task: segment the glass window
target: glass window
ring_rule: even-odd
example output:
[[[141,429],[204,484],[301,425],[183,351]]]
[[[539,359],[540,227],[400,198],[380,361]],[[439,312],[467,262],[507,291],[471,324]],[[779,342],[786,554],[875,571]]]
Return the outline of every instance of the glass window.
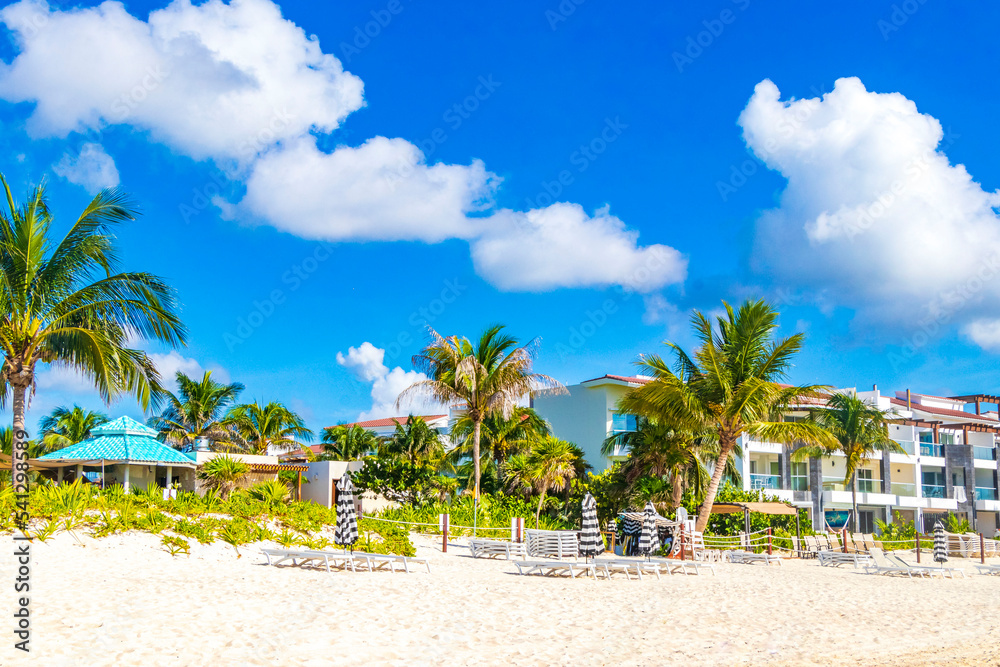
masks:
[[[940,444],[949,445],[955,444],[955,434],[942,432],[939,434],[939,438]]]
[[[860,492],[870,493],[874,491],[874,486],[873,471],[869,469],[859,469],[857,472],[858,484],[858,488]]]
[[[630,432],[636,430],[636,416],[628,414],[620,414],[614,413],[612,419],[612,432],[616,433],[621,432]]]
[[[930,431],[924,431],[919,433],[919,442],[924,443],[933,443],[933,433]]]
[[[792,489],[798,491],[805,491],[809,490],[808,464],[804,462],[792,462],[791,466],[792,482]]]

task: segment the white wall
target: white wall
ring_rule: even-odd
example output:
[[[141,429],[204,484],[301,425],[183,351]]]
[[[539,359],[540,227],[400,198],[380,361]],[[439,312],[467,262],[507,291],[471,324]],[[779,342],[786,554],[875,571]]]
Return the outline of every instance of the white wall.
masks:
[[[307,463],[309,470],[303,473],[304,480],[308,478],[308,483],[302,483],[302,501],[310,501],[329,507],[333,507],[333,485],[347,470],[354,471],[360,470],[363,466],[363,461],[315,461]]]
[[[609,463],[601,453],[601,447],[608,433],[610,415],[608,411],[609,397],[608,385],[588,388],[578,384],[567,387],[569,395],[538,395],[533,398],[533,408],[550,424],[554,437],[574,443],[583,450],[585,458],[593,466],[594,473],[599,473],[608,467]]]

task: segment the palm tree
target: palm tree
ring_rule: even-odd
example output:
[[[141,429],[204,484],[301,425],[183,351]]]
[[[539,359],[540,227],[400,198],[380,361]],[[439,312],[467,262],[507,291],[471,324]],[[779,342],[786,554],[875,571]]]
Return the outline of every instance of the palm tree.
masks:
[[[340,425],[324,428],[321,437],[324,452],[321,458],[330,460],[349,461],[362,459],[377,449],[380,443],[379,437],[374,433],[357,425]]]
[[[609,456],[618,448],[628,449],[628,456],[623,467],[624,478],[629,487],[634,489],[641,479],[652,477],[669,481],[670,485],[669,511],[674,511],[680,506],[684,490],[690,487],[699,492],[707,487],[709,476],[701,460],[702,444],[692,433],[678,430],[662,422],[653,421],[639,417],[636,430],[617,433],[607,438],[602,446],[602,454]]]
[[[528,453],[519,453],[511,456],[501,465],[501,471],[504,487],[508,492],[529,496],[534,486],[531,466]]]
[[[517,406],[512,409],[509,418],[499,413],[489,414],[483,419],[480,436],[480,448],[483,461],[490,457],[498,466],[516,453],[528,450],[541,439],[551,434],[551,427],[533,408]],[[461,444],[449,452],[449,457],[455,462],[471,455],[473,448],[474,423],[467,414],[462,414],[455,422],[452,428],[452,437]]]
[[[232,436],[223,421],[227,408],[234,404],[244,387],[242,383],[221,384],[211,379],[211,371],[206,371],[201,381],[197,382],[179,370],[175,376],[179,389],[177,394],[167,393],[167,405],[161,415],[148,419],[148,425],[160,431],[160,437],[166,442],[178,447],[193,443],[198,437],[206,437],[224,448],[228,447]]]
[[[299,440],[309,442],[313,437],[313,432],[306,427],[302,418],[279,402],[270,402],[265,405],[255,402],[233,406],[222,421],[223,426],[230,432],[233,439],[243,449],[252,454],[265,454],[272,448],[279,450],[287,450],[301,446]]]
[[[202,466],[198,476],[205,481],[205,486],[210,489],[217,489],[223,499],[228,498],[232,491],[242,485],[250,471],[249,465],[240,459],[233,458],[227,454],[223,454],[210,459]]]
[[[64,448],[83,441],[90,437],[91,429],[109,421],[109,417],[103,413],[86,410],[75,404],[71,409],[60,407],[55,408],[51,414],[41,419],[39,423],[39,428],[42,432],[43,443],[46,450],[51,451]]]
[[[885,413],[855,395],[837,393],[830,398],[825,409],[817,411],[815,419],[818,424],[829,432],[836,441],[827,444],[802,447],[793,454],[793,458],[800,460],[813,456],[820,457],[837,451],[846,457],[846,467],[844,481],[845,486],[850,485],[852,493],[854,531],[858,532],[858,504],[857,500],[858,486],[857,471],[877,453],[905,453],[904,449],[890,437]]]
[[[432,428],[419,416],[409,415],[404,425],[396,422],[395,432],[385,441],[381,450],[390,456],[400,456],[406,459],[409,463],[414,464],[419,460],[430,460],[442,456],[444,452],[444,446],[437,431]]]
[[[397,400],[397,407],[412,396],[426,396],[446,404],[463,404],[466,415],[473,425],[472,454],[474,465],[474,499],[479,497],[481,469],[480,450],[482,424],[489,414],[499,414],[509,419],[519,401],[536,389],[565,393],[562,385],[550,377],[532,372],[532,365],[538,345],[537,338],[522,347],[515,338],[503,333],[503,325],[494,325],[485,330],[475,345],[464,337],[453,336],[445,338],[429,327],[431,341],[420,354],[413,357],[413,366],[425,373],[429,379],[415,383],[402,392]]]
[[[571,443],[550,436],[540,441],[529,455],[527,465],[530,478],[540,494],[536,515],[536,530],[539,524],[540,514],[548,490],[560,490],[566,488],[571,480],[578,477],[582,461],[579,448]]]
[[[172,347],[185,343],[186,331],[178,316],[174,292],[161,278],[148,273],[122,272],[112,230],[116,225],[136,219],[136,210],[121,189],[106,189],[93,198],[60,241],[49,235],[52,219],[43,185],[35,188],[22,205],[16,204],[6,179],[0,176],[7,203],[6,211],[0,211],[0,352],[4,355],[0,379],[11,391],[14,434],[24,433],[27,398],[34,390],[38,362],[67,366],[88,378],[108,404],[122,394],[133,394],[144,408],[157,402],[162,390],[155,366],[144,351],[130,347],[132,340],[160,341]]]
[[[725,315],[717,318],[717,330],[703,313],[696,311],[691,319],[699,345],[693,358],[675,343],[665,343],[676,356],[676,372],[658,355],[640,360],[639,365],[652,375],[652,381],[631,391],[619,402],[619,411],[666,422],[682,430],[707,434],[718,443],[718,454],[696,525],[698,531],[704,531],[730,456],[742,433],[767,441],[782,443],[801,441],[807,444],[830,444],[832,437],[814,422],[782,422],[783,412],[790,406],[814,397],[825,387],[781,385],[777,382],[784,378],[794,356],[802,347],[804,335],[800,333],[787,338],[774,340],[778,314],[766,301],[745,301],[737,311],[724,301]]]

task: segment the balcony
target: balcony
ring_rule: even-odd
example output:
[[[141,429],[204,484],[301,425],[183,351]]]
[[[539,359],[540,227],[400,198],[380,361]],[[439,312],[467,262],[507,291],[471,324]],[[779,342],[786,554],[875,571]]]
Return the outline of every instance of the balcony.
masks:
[[[780,475],[750,474],[750,481],[751,489],[765,489],[776,490],[782,488]]]
[[[843,477],[835,477],[823,476],[823,491],[841,491],[850,490],[845,488]]]
[[[995,450],[991,447],[985,447],[973,446],[973,455],[974,459],[991,461],[995,460]]]
[[[944,457],[944,446],[938,443],[920,442],[920,455],[923,456]]]
[[[922,487],[922,496],[926,498],[946,498],[946,487],[942,485],[930,485],[924,484]]]
[[[909,483],[892,483],[890,489],[891,494],[900,496],[917,497],[917,485]]]
[[[907,455],[914,456],[916,453],[916,445],[914,441],[908,440],[895,440],[896,443],[904,450]]]
[[[989,487],[975,487],[975,500],[998,500],[997,490]]]

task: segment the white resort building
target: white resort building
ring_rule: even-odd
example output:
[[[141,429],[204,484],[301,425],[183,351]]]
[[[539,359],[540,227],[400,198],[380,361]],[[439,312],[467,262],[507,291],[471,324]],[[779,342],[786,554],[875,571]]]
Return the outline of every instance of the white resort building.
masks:
[[[869,391],[857,391],[857,395],[890,414],[890,435],[907,453],[875,456],[859,472],[859,516],[862,532],[875,532],[875,519],[891,522],[895,514],[928,530],[935,519],[947,511],[969,520],[977,530],[990,535],[1000,526],[1000,504],[997,474],[997,439],[1000,429],[997,412],[982,412],[982,406],[1000,404],[1000,396],[982,394],[947,398],[903,391],[884,396],[876,387]],[[809,511],[814,528],[843,525],[851,506],[851,490],[844,487],[844,458],[841,454],[795,462],[790,455],[797,446],[757,441],[743,435],[741,439],[742,458],[739,462],[744,489],[760,489]],[[615,432],[635,430],[635,417],[617,412],[618,400],[630,390],[649,381],[648,377],[607,375],[567,387],[568,395],[534,397],[533,406],[551,425],[555,436],[578,444],[597,473],[605,469],[626,453],[601,454],[603,440]],[[812,404],[790,412],[787,418],[804,418]],[[853,388],[833,390],[839,392],[856,392]]]

